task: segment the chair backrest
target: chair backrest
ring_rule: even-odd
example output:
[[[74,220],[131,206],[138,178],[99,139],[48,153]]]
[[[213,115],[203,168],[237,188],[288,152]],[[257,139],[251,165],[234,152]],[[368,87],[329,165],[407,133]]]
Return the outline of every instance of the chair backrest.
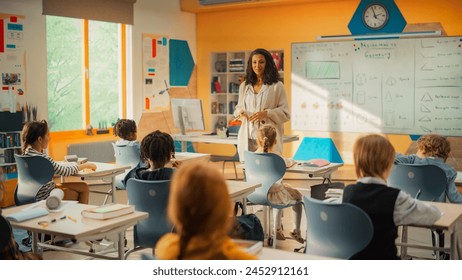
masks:
[[[121,165],[129,165],[131,168],[127,170],[123,173],[118,175],[115,177],[116,187],[119,189],[125,189],[126,185],[126,177],[129,172],[135,168],[138,167],[141,161],[140,154],[138,147],[130,145],[118,145],[112,142],[116,163],[116,164]]]
[[[15,191],[15,201],[16,205],[20,205],[35,202],[35,198],[37,193],[41,187],[52,180],[54,175],[54,169],[52,163],[47,159],[41,156],[34,156],[20,155],[14,154],[15,158],[18,175],[18,184]]]
[[[130,178],[127,182],[126,186],[129,204],[134,206],[136,211],[149,212],[149,218],[139,221],[134,228],[134,242],[135,246],[139,246],[145,248],[152,248],[163,235],[172,231],[173,225],[168,221],[167,214],[167,208],[170,189],[170,180],[158,181],[149,181]]]
[[[245,173],[246,181],[256,183],[261,183],[262,187],[258,188],[246,198],[253,203],[263,205],[269,205],[276,208],[281,208],[281,205],[272,205],[268,200],[268,191],[274,183],[283,178],[286,171],[286,168],[284,159],[278,155],[271,153],[257,153],[245,151]]]
[[[443,170],[437,166],[433,165],[423,165],[401,164],[395,164],[392,170],[387,182],[389,186],[399,189],[420,200],[429,201],[444,201],[445,197],[444,196],[447,184],[447,179]]]
[[[353,204],[345,203],[329,203],[304,196],[303,198],[307,220],[307,230],[306,253],[323,256],[344,259],[348,259],[366,247],[372,239],[373,235],[373,225],[371,220],[367,214],[361,209]]]

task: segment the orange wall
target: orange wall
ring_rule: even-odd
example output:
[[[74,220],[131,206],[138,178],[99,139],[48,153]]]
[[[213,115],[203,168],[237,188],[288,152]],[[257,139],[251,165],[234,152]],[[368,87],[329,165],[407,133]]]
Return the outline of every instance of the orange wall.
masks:
[[[295,42],[305,42],[316,41],[316,36],[331,35],[346,35],[351,33],[347,26],[360,0],[351,1],[341,0],[258,8],[197,14],[197,42],[198,96],[203,100],[206,125],[210,125],[210,101],[209,97],[210,71],[210,53],[220,51],[252,50],[259,47],[270,49],[284,49],[285,71],[284,76],[289,102],[291,102],[290,78],[291,60],[291,44]],[[456,0],[435,1],[431,0],[395,0],[408,24],[440,22],[449,36],[462,35],[462,1]],[[357,134],[353,133],[338,133],[291,131],[289,121],[285,126],[286,134],[297,134],[301,136],[332,137],[342,157],[346,163],[352,163],[351,147]],[[390,139],[398,151],[404,152],[410,142],[409,137],[401,135],[390,135]],[[292,156],[300,143],[294,143],[285,146],[284,152],[285,156]],[[217,153],[217,145],[199,145],[201,152]]]

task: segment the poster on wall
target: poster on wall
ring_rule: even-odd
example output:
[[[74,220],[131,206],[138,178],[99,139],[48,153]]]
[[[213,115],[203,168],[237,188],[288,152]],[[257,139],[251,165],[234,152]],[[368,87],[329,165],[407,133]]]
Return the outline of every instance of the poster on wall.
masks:
[[[169,110],[169,102],[170,102],[168,89],[169,73],[169,41],[167,37],[162,35],[142,34],[142,47],[143,61],[142,65],[143,69],[143,111],[164,111]]]
[[[14,113],[19,109],[20,104],[24,103],[23,101],[26,90],[26,72],[24,40],[24,21],[25,17],[20,15],[0,14],[0,69],[1,79],[0,102],[0,111],[8,111]]]

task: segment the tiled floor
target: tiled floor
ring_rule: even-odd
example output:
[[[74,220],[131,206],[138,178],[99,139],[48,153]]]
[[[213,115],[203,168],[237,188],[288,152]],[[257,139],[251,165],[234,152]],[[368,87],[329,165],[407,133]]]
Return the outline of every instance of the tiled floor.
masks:
[[[322,181],[300,177],[293,178],[289,175],[285,182],[290,183],[293,187],[298,189],[305,195],[310,195],[309,190],[311,186],[321,183]],[[411,229],[409,233],[409,239],[420,244],[430,244],[431,242],[430,230],[419,229],[421,230]],[[60,259],[84,259],[87,257],[78,255],[61,252],[47,251],[44,254],[44,258],[49,260]],[[294,240],[288,239],[283,241],[277,240],[277,249],[292,251],[303,246]],[[284,211],[283,224],[286,238],[289,235],[289,231],[293,228],[292,217],[292,210],[289,208]],[[414,249],[409,249],[409,254],[421,258],[432,258],[431,251],[427,251]],[[97,205],[102,203],[104,196],[99,194],[92,193],[90,196],[90,204],[94,204]],[[142,253],[151,253],[152,249],[144,249],[130,255],[129,259],[140,259]],[[133,247],[133,230],[131,227],[126,234],[129,249]],[[225,170],[225,177],[228,179],[234,179],[234,171],[231,164],[228,169]],[[121,202],[126,202],[127,200],[125,191],[117,191],[117,200]],[[78,243],[71,246],[87,250],[90,247],[84,243]],[[306,230],[306,218],[303,216],[301,228],[303,234]],[[342,170],[340,170],[339,174],[334,175],[334,180],[341,180]],[[221,170],[221,163],[209,163],[213,166]],[[105,248],[104,247],[96,245],[95,249],[99,251]],[[256,214],[262,219],[262,212],[258,211]],[[257,210],[259,207],[252,207],[248,210]],[[243,178],[242,172],[240,172],[239,177]],[[346,185],[352,181],[344,181]],[[109,244],[108,249],[114,248]],[[266,241],[264,246],[268,246]],[[110,253],[114,255],[116,253]]]

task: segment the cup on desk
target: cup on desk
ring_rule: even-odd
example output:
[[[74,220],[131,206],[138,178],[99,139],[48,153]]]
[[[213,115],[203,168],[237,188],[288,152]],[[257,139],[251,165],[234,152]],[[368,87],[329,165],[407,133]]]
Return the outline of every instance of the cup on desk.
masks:
[[[50,192],[50,196],[46,199],[46,206],[48,210],[54,210],[60,207],[62,201],[64,197],[64,193],[63,190],[56,188]]]

